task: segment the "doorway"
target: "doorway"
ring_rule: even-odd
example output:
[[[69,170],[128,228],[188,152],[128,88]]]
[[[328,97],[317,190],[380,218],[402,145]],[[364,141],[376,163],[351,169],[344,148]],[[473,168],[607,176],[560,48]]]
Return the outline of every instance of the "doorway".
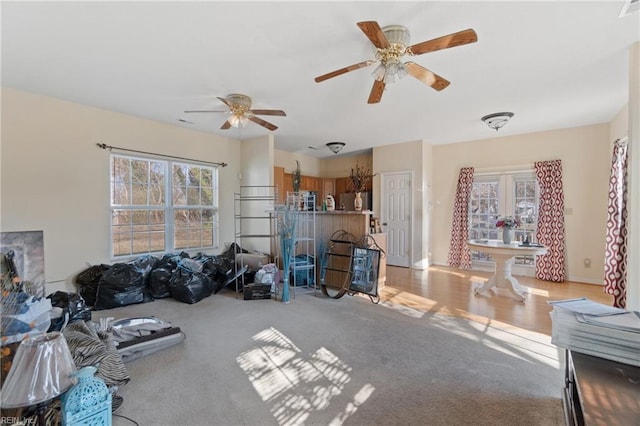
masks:
[[[386,260],[388,265],[410,267],[411,255],[411,223],[412,201],[411,192],[412,172],[407,170],[402,172],[393,172],[381,173],[381,221],[387,234],[387,247]]]

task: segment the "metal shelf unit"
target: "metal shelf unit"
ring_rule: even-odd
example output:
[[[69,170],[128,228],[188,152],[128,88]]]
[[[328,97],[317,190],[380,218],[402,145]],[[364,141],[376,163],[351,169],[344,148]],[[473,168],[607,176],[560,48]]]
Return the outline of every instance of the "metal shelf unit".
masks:
[[[295,231],[296,244],[294,252],[295,256],[290,261],[291,274],[290,283],[290,289],[294,298],[297,293],[314,293],[320,288],[317,282],[316,267],[316,213],[315,209],[316,203],[315,195],[312,193],[288,192],[286,199],[286,207],[296,214],[296,224]]]
[[[277,188],[273,186],[240,186],[239,192],[234,193],[234,240],[237,246],[245,250],[263,253],[268,257],[268,264],[275,261],[277,231],[276,218],[274,213],[277,200]],[[249,282],[245,283],[245,274],[241,272],[246,269],[253,271],[257,266],[248,261],[254,257],[255,253],[246,253],[240,252],[235,261],[236,273],[236,294]]]

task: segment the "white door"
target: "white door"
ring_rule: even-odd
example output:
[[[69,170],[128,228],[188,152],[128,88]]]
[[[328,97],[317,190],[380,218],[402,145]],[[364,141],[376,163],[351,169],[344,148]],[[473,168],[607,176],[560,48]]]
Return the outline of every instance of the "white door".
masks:
[[[381,221],[384,227],[383,230],[387,232],[387,245],[386,262],[390,265],[406,267],[410,267],[411,251],[410,253],[411,241],[411,171],[403,172],[381,173]]]

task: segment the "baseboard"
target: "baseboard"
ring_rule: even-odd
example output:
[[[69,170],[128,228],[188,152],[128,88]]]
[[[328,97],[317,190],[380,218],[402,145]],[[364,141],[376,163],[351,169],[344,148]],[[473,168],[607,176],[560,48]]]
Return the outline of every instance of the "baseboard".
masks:
[[[569,275],[566,280],[568,281],[593,285],[604,286],[604,282],[600,279],[581,277]],[[470,271],[477,271],[490,272],[494,270],[490,267],[483,266],[480,266],[470,269]],[[449,267],[448,263],[436,262],[432,262],[432,266],[436,266]],[[520,275],[515,273],[514,273],[514,275]],[[529,276],[528,274],[524,276]]]

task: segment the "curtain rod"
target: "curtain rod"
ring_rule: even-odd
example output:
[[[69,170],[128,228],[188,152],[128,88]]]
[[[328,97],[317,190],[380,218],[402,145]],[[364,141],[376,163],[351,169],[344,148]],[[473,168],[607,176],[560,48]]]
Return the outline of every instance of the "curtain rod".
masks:
[[[122,151],[139,153],[144,154],[158,156],[162,157],[167,158],[177,159],[190,161],[198,163],[215,165],[218,166],[225,167],[229,164],[222,162],[213,162],[198,160],[182,157],[168,155],[130,149],[111,146],[103,143],[97,143],[96,145],[102,149],[117,150]]]
[[[475,175],[503,174],[521,173],[525,173],[534,170],[534,163],[525,164],[506,166],[489,167],[479,168],[474,169]]]

